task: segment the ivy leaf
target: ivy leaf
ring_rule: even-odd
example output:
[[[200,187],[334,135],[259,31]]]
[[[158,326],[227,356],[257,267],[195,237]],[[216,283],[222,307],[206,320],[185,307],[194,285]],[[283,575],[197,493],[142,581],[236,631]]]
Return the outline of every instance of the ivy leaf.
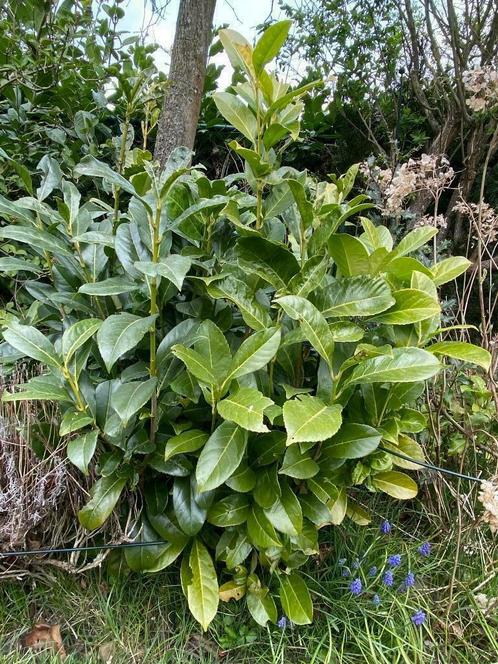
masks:
[[[323,441],[332,436],[337,432],[342,423],[341,412],[343,407],[337,404],[328,406],[317,397],[306,395],[300,395],[296,398],[286,401],[283,407],[283,414],[284,422],[287,433],[287,445],[299,442],[316,442]]]
[[[108,371],[110,372],[115,363],[122,355],[136,346],[150,329],[157,317],[157,314],[143,318],[123,311],[122,313],[111,315],[103,322],[97,333],[97,341],[100,353]]]
[[[219,593],[218,580],[212,559],[205,545],[196,537],[193,542],[189,557],[188,563],[191,574],[189,582],[186,589],[188,603],[191,613],[201,625],[205,632],[218,611]]]
[[[95,452],[98,436],[98,431],[92,431],[90,432],[70,440],[67,445],[67,455],[69,459],[84,475],[88,475],[88,466]]]
[[[293,572],[289,575],[282,575],[279,577],[280,583],[280,598],[284,612],[293,623],[300,625],[310,624],[313,616],[313,608],[311,598],[308,589],[304,580],[297,572]]]
[[[223,422],[211,435],[205,445],[199,457],[196,468],[196,478],[200,491],[208,491],[221,485],[230,477],[239,466],[245,451],[247,440],[247,433],[237,425],[230,422]]]
[[[267,426],[263,424],[263,418],[265,409],[274,404],[273,400],[266,397],[257,389],[249,387],[242,387],[218,403],[218,412],[223,419],[233,422],[246,430],[257,432],[268,432],[269,430]]]

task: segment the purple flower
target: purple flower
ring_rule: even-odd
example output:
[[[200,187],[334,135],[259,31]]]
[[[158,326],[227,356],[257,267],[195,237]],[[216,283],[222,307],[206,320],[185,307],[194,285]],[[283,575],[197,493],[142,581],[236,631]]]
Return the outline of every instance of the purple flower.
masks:
[[[407,588],[413,587],[415,584],[415,577],[414,573],[410,571],[407,575],[404,581],[404,586]]]
[[[368,574],[369,577],[373,577],[376,576],[377,572],[377,568],[378,567],[374,566],[369,569]]]
[[[380,532],[384,535],[386,535],[390,533],[392,528],[390,523],[386,520],[385,520],[381,523],[380,528]]]
[[[347,567],[343,568],[341,574],[343,577],[347,577],[350,576],[350,571]]]
[[[428,542],[423,542],[418,548],[418,550],[419,554],[426,557],[430,555],[431,551],[431,544]]]
[[[401,563],[401,555],[397,554],[389,556],[387,561],[390,567],[398,567]]]
[[[353,569],[358,569],[360,567],[360,563],[359,559],[355,559],[357,560],[353,561],[352,566]]]
[[[362,583],[360,578],[355,578],[351,583],[349,588],[351,593],[356,596],[361,594],[362,590]]]
[[[383,578],[383,582],[387,587],[391,587],[393,585],[394,581],[394,574],[392,570],[387,570],[384,574]]]
[[[277,625],[282,630],[286,628],[288,623],[287,618],[284,616],[283,616],[278,620]]]
[[[381,602],[381,599],[379,595],[378,594],[374,594],[373,599],[372,597],[372,602],[375,606],[379,606]]]
[[[411,618],[412,623],[417,626],[420,626],[424,624],[426,617],[426,615],[424,611],[420,610],[418,610]]]

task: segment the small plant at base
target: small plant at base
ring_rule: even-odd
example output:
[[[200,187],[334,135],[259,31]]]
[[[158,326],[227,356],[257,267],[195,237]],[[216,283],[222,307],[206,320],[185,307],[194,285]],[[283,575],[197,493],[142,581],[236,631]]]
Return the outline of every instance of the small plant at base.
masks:
[[[413,468],[389,453],[389,448],[423,460],[423,449],[409,435],[425,429],[425,417],[411,406],[448,356],[488,366],[489,353],[470,344],[439,341],[440,311],[437,288],[467,269],[469,262],[455,257],[429,267],[408,256],[435,236],[436,228],[417,228],[395,245],[388,229],[360,216],[362,231],[357,237],[344,232],[346,221],[372,207],[364,195],[350,197],[358,169],[355,165],[344,175],[322,183],[280,163],[287,143],[299,136],[300,99],[314,84],[291,90],[265,69],[287,37],[289,21],[269,26],[253,49],[241,35],[226,29],[219,36],[233,65],[244,73],[245,81],[212,96],[221,113],[242,135],[245,145],[232,141],[231,148],[245,160],[244,178],[251,193],[237,187],[237,178],[209,181],[199,169],[189,167],[190,155],[185,149],[173,153],[163,173],[143,155],[122,175],[92,157],[84,158],[73,174],[98,180],[100,196],[84,202],[74,182],[51,177],[51,160],[36,197],[1,204],[1,213],[11,222],[0,229],[0,241],[25,244],[32,261],[4,260],[3,268],[22,275],[43,268],[48,281],[25,280],[20,312],[4,312],[4,360],[28,356],[43,364],[47,370],[5,399],[51,399],[61,404],[61,436],[68,436],[67,457],[86,475],[93,467],[98,477],[79,519],[90,532],[99,529],[115,508],[126,520],[125,500],[118,504],[124,490],[140,491],[144,507],[131,535],[138,541],[166,541],[156,546],[125,549],[126,562],[135,571],[159,572],[181,556],[181,584],[193,615],[206,630],[217,612],[219,601],[244,600],[257,624],[277,623],[276,592],[287,619],[300,626],[312,621],[313,605],[304,576],[297,571],[318,549],[317,529],[349,519],[365,526],[371,516],[354,498],[353,486],[405,500],[415,497],[419,488],[412,477],[398,468]],[[58,209],[45,202],[52,195]]]

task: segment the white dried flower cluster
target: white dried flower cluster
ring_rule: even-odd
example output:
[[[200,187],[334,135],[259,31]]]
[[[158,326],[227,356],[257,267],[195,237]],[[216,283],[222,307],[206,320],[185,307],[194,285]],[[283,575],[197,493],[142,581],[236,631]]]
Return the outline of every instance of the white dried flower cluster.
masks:
[[[366,164],[362,165],[361,171],[377,184],[384,199],[384,215],[399,215],[403,210],[403,206],[407,199],[417,192],[428,191],[436,199],[443,190],[449,187],[455,175],[454,170],[450,165],[448,159],[443,155],[429,155],[424,153],[418,159],[411,159],[397,167],[394,171],[390,168],[384,169]]]
[[[463,83],[467,92],[470,96],[467,99],[467,104],[472,110],[477,112],[483,110],[492,108],[498,104],[498,70],[490,64],[483,67],[464,72],[463,77]]]
[[[476,603],[479,608],[486,616],[490,616],[494,615],[496,610],[498,607],[498,597],[489,597],[484,593],[477,593],[474,597]]]
[[[447,221],[446,217],[442,214],[435,215],[425,215],[422,217],[415,223],[414,228],[422,227],[427,226],[431,226],[442,229],[447,227]]]
[[[460,213],[471,220],[474,231],[472,236],[475,240],[478,239],[478,228],[482,242],[492,243],[498,240],[498,214],[487,202],[477,203],[469,203],[461,198],[454,206],[454,210]]]
[[[491,481],[483,481],[481,484],[481,490],[478,497],[479,501],[482,503],[484,508],[483,521],[489,524],[492,533],[498,533],[498,484],[496,479]]]

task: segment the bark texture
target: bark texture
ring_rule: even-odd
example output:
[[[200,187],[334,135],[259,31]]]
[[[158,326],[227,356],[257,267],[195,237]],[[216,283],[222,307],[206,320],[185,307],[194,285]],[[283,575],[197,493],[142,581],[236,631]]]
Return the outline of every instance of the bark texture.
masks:
[[[211,38],[213,18],[216,0],[180,0],[175,36],[172,52],[168,86],[165,95],[155,145],[154,157],[163,166],[174,148],[181,146],[193,148],[196,133],[205,78],[207,59]]]

